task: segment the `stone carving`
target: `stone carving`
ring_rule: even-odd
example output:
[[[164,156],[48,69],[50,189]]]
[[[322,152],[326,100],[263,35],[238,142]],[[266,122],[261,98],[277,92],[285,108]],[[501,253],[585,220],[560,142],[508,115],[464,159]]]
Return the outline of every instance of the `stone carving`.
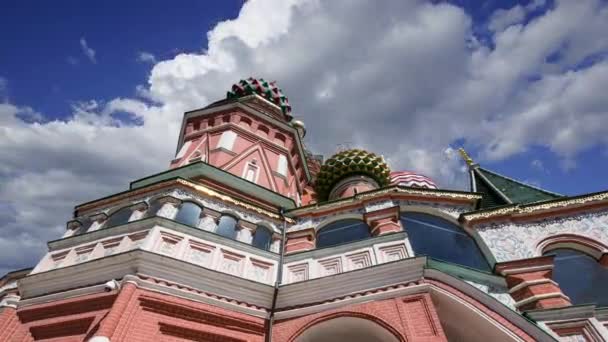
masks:
[[[477,227],[480,236],[493,254],[497,262],[522,259],[539,256],[536,248],[539,242],[551,236],[562,234],[577,234],[595,240],[608,245],[608,213],[588,213],[567,217],[546,219],[534,222],[526,222],[518,223],[510,222],[485,224]]]
[[[342,273],[343,269],[342,268],[342,262],[340,257],[335,257],[337,258],[333,258],[322,260],[320,260],[319,263],[321,267],[321,276],[325,276],[334,275],[340,273]]]
[[[379,248],[381,256],[381,262],[389,262],[404,259],[408,256],[407,250],[404,244],[401,243],[397,245],[386,246]]]
[[[300,264],[287,266],[290,275],[288,281],[289,283],[307,280],[309,279],[309,267],[308,263],[304,263]]]
[[[204,266],[208,265],[211,258],[211,251],[191,246],[190,247],[189,260],[194,263],[199,265]]]
[[[356,253],[348,255],[347,256],[347,260],[349,261],[350,267],[352,270],[360,269],[368,267],[372,265],[372,263],[369,251],[365,251],[363,252]]]
[[[464,280],[469,284],[475,287],[485,293],[489,295],[510,308],[515,311],[516,310],[515,305],[515,301],[508,292],[508,289],[494,286],[494,285],[475,282],[470,280]]]

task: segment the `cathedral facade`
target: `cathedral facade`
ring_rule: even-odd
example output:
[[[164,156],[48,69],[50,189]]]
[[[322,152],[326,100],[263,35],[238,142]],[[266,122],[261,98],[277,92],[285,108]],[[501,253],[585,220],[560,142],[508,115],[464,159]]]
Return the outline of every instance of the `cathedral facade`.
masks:
[[[608,191],[569,197],[537,188],[481,167],[461,150],[469,169],[470,191],[445,190],[423,174],[391,169],[380,155],[360,149],[345,149],[325,160],[304,146],[305,124],[294,118],[287,98],[274,82],[250,78],[235,84],[224,99],[184,114],[175,157],[166,171],[133,181],[125,191],[76,206],[63,237],[48,242],[48,251],[33,268],[11,272],[0,279],[0,341],[277,341],[608,341]]]

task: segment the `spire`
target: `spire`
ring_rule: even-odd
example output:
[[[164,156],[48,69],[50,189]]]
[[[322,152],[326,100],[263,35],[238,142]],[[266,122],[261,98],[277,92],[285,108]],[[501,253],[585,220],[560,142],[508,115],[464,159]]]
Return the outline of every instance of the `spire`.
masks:
[[[480,208],[486,208],[512,204],[523,204],[543,201],[555,199],[563,196],[522,182],[497,173],[483,168],[476,164],[465,150],[461,146],[458,150],[463,159],[469,167],[470,171],[471,191],[482,193],[483,197],[480,204]]]
[[[471,171],[472,182],[475,187],[475,191],[483,193],[483,196],[480,207],[484,208],[510,204],[524,204],[555,199],[563,196],[522,182],[497,173],[480,167],[477,167]]]

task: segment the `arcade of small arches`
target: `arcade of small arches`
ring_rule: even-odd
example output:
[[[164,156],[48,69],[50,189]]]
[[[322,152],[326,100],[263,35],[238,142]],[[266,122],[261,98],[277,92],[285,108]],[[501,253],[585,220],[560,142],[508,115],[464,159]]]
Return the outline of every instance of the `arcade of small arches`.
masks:
[[[82,234],[94,230],[105,229],[156,216],[164,217],[188,226],[204,229],[229,239],[242,241],[262,250],[271,251],[272,241],[277,239],[271,228],[258,224],[246,222],[233,213],[227,212],[220,213],[216,216],[205,213],[203,205],[196,202],[165,197],[151,200],[148,204],[144,202],[126,206],[114,210],[105,220],[97,218],[101,215],[94,215],[77,219],[78,228],[72,231],[72,235]],[[164,209],[166,205],[173,208],[171,213]]]

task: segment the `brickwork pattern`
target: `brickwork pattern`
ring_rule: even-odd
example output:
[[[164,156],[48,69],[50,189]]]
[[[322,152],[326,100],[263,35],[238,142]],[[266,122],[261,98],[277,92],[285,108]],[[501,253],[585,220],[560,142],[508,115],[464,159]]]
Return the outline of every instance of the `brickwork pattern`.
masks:
[[[292,342],[307,329],[321,322],[340,317],[357,317],[371,320],[387,329],[401,341],[447,341],[429,294],[423,294],[351,305],[310,315],[275,322],[273,329],[273,341],[280,342]]]

